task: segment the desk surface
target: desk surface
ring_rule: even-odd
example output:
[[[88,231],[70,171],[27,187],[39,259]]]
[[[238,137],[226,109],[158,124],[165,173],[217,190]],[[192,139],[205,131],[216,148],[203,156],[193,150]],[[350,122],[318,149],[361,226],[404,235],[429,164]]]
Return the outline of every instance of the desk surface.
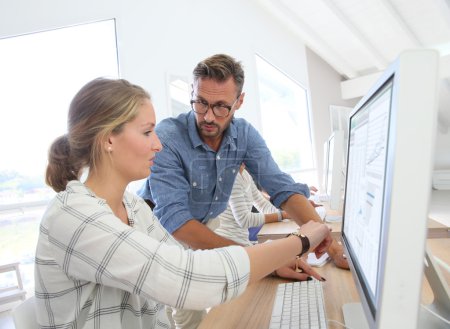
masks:
[[[273,240],[286,237],[286,235],[296,230],[300,227],[293,221],[289,220],[285,220],[282,222],[278,222],[274,223],[264,224],[260,231],[258,233],[258,242],[261,243],[269,239]],[[429,218],[428,221],[428,238],[450,238],[450,227],[447,226],[433,219]],[[327,223],[332,229],[332,236],[339,240],[341,232],[341,222],[335,222],[333,223]]]
[[[264,329],[269,327],[270,320],[277,284],[287,281],[282,279],[268,277],[248,287],[246,291],[238,298],[232,301],[213,308],[204,319],[198,329],[207,329],[211,328],[218,329],[224,328],[249,329]],[[324,266],[316,270],[328,280],[323,285],[326,311],[328,320],[335,320],[344,323],[341,308],[344,303],[358,302],[359,298],[350,271],[339,269],[332,263],[329,263]],[[433,255],[439,258],[448,264],[450,263],[450,239],[428,239],[427,244]],[[432,300],[431,290],[424,279],[423,294],[423,303],[430,303]],[[339,324],[329,323],[329,329],[342,328]],[[445,275],[447,282],[450,282],[450,275],[447,271]]]
[[[430,207],[428,223],[428,238],[450,238],[450,191],[441,191],[433,190],[430,202]],[[299,226],[293,221],[286,220],[280,222],[265,224],[258,233],[258,242],[260,243],[270,239],[276,239],[284,237],[288,234],[298,229]],[[332,229],[332,236],[339,239],[341,231],[342,221],[338,222],[326,222]],[[338,211],[327,210],[327,214],[335,215],[339,215]],[[327,204],[325,201],[323,204],[325,208],[327,208]]]

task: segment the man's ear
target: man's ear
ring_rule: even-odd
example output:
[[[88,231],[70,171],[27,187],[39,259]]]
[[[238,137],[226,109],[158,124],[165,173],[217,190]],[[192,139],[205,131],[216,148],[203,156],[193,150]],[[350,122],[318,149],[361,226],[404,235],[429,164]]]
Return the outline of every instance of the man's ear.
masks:
[[[238,99],[236,103],[236,109],[234,110],[238,110],[241,106],[243,103],[245,95],[245,92],[242,92]]]

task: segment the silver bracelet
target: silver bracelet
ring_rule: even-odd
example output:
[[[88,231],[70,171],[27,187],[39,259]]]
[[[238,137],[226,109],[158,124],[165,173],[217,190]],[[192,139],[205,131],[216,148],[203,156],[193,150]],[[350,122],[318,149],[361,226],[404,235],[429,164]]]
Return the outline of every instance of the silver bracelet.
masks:
[[[283,218],[282,217],[282,212],[280,209],[278,212],[278,222],[281,222]]]

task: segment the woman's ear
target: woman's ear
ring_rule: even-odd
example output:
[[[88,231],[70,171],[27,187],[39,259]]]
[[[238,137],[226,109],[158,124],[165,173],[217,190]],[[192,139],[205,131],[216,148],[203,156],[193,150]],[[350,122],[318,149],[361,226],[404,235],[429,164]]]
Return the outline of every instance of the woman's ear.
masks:
[[[104,143],[104,148],[107,153],[111,153],[113,150],[113,140],[110,135],[110,137],[108,137]]]

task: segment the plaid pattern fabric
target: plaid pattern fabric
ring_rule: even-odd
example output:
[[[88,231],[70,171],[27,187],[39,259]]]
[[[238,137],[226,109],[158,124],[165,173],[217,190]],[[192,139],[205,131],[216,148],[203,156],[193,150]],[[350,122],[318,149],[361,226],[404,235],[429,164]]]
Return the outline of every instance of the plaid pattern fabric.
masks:
[[[234,246],[220,249],[199,251],[185,250],[162,226],[142,199],[127,192],[123,200],[128,213],[130,226],[123,224],[113,213],[105,201],[97,197],[79,181],[71,181],[64,192],[60,192],[50,204],[42,220],[36,254],[35,278],[37,305],[37,317],[41,328],[170,328],[164,309],[164,304],[180,309],[200,310],[229,300],[241,294],[246,288],[249,277],[249,260],[244,248]]]

